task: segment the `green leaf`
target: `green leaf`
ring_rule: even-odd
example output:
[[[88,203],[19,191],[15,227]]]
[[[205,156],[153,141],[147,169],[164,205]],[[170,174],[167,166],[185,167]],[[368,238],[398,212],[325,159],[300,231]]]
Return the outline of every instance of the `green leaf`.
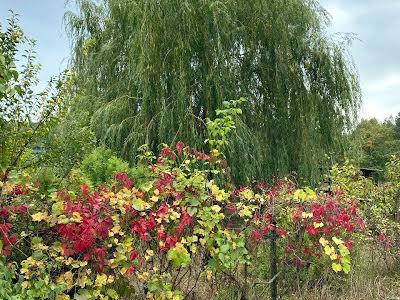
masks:
[[[220,249],[221,252],[224,253],[228,252],[230,248],[229,244],[225,244],[221,246]]]
[[[90,299],[90,296],[86,295],[83,295],[75,294],[74,297],[75,300],[86,300]]]
[[[37,244],[42,243],[43,239],[41,237],[35,236],[34,238],[33,236],[31,240],[32,244],[36,245]]]
[[[342,256],[346,256],[350,255],[350,253],[348,249],[345,245],[341,244],[339,244],[338,249],[339,247],[339,251]]]
[[[198,210],[197,207],[189,207],[188,210],[189,215],[191,215],[192,216],[196,214]]]
[[[218,263],[216,259],[214,258],[213,258],[209,260],[208,263],[208,267],[213,268],[211,269],[216,269],[218,267]]]
[[[346,257],[342,257],[341,262],[342,260],[343,265],[349,265],[351,264],[351,260],[349,256],[344,256]]]
[[[332,269],[336,272],[338,272],[342,271],[342,265],[341,265],[337,263],[332,263]]]
[[[178,243],[177,243],[175,247],[170,249],[168,252],[167,256],[169,260],[171,260],[173,265],[178,268],[187,266],[190,262],[191,260],[190,255],[186,249],[182,244]]]
[[[113,289],[109,288],[108,290],[107,288],[107,294],[110,298],[115,299],[119,298],[118,297],[118,293]]]
[[[198,206],[200,203],[199,199],[194,197],[190,197],[188,200],[189,204],[192,206]]]
[[[146,202],[142,201],[144,200],[138,199],[134,199],[132,203],[133,208],[138,211],[143,211],[145,208]]]
[[[35,251],[32,255],[32,259],[33,258],[37,261],[41,260],[44,254],[43,251],[39,250]]]
[[[347,274],[351,271],[351,267],[350,264],[347,264],[343,265],[343,271],[346,275]]]
[[[245,242],[243,240],[239,240],[237,243],[237,247],[241,247],[239,248],[245,247]]]
[[[54,216],[58,216],[62,214],[63,212],[64,207],[64,203],[60,201],[57,202],[52,205],[52,213]]]

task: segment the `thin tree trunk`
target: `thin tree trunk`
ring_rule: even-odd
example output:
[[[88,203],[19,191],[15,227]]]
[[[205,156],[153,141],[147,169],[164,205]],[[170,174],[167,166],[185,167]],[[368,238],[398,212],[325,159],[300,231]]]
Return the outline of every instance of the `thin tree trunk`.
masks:
[[[399,224],[400,222],[400,188],[399,188],[396,193],[395,200],[395,219]]]

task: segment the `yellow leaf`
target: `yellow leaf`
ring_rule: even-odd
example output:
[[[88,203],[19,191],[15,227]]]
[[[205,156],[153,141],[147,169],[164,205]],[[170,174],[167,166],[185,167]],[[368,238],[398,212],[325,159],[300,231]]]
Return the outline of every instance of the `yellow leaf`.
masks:
[[[215,198],[217,201],[221,201],[224,200],[225,194],[225,193],[223,190],[222,193],[218,193],[215,197]]]
[[[82,218],[79,212],[73,212],[72,217],[70,219],[71,221],[76,223],[80,223],[82,222]]]
[[[71,271],[69,271],[65,273],[60,275],[57,279],[57,283],[65,284],[68,290],[72,288],[74,284],[73,279],[73,275]]]
[[[333,260],[337,260],[338,256],[336,253],[332,253],[330,256],[330,258],[333,262]]]
[[[335,272],[339,272],[342,271],[342,266],[340,264],[336,263],[332,263],[332,268]]]
[[[179,219],[181,214],[175,211],[173,211],[169,214],[169,218],[172,220]]]
[[[67,266],[72,264],[74,261],[72,257],[69,257],[65,262],[65,263]]]
[[[313,224],[315,228],[319,228],[324,226],[324,224],[322,223],[318,223],[314,222]]]
[[[15,187],[8,182],[6,182],[5,185],[5,187],[3,188],[8,194],[12,192],[14,188]]]
[[[304,218],[312,218],[313,216],[313,214],[311,213],[302,212],[302,213],[301,217]]]
[[[215,149],[214,148],[211,152],[212,156],[217,157],[218,157],[220,153],[219,150]]]
[[[70,300],[70,296],[69,296],[65,294],[60,294],[56,296],[55,300]]]
[[[211,280],[213,272],[211,271],[213,270],[207,269],[206,274],[207,280]]]
[[[217,185],[213,184],[211,186],[211,191],[217,201],[223,201],[226,197],[226,193],[223,189],[219,189]]]
[[[328,245],[329,244],[328,240],[327,240],[323,237],[322,236],[319,240],[319,243],[324,247]]]
[[[115,234],[119,233],[119,232],[121,229],[120,225],[116,225],[112,228],[112,232]]]
[[[247,200],[250,200],[254,198],[254,194],[252,190],[248,189],[243,190],[245,191],[240,192],[240,195]]]
[[[242,217],[246,217],[251,218],[253,217],[253,214],[251,208],[247,206],[244,207],[244,208],[239,211],[239,215]]]
[[[107,275],[105,274],[97,274],[94,286],[96,287],[100,287],[105,285],[107,282]]]
[[[217,213],[221,210],[221,207],[217,205],[213,205],[212,207],[211,205],[211,210],[212,210]]]
[[[64,206],[64,202],[60,201],[57,202],[52,205],[52,213],[54,216],[58,216],[62,214],[63,212]]]
[[[342,240],[335,237],[332,237],[333,242],[338,245],[345,243],[342,241]]]
[[[45,220],[49,217],[47,212],[39,212],[37,213],[32,215],[32,220],[36,222],[41,222],[39,221]]]
[[[114,282],[114,276],[110,275],[109,275],[107,279],[107,284],[110,284]]]
[[[78,278],[78,286],[82,288],[84,288],[85,287],[88,280],[88,276],[87,276],[84,274]]]
[[[333,247],[327,245],[324,247],[324,251],[326,255],[331,256],[332,253],[335,253],[335,251]]]

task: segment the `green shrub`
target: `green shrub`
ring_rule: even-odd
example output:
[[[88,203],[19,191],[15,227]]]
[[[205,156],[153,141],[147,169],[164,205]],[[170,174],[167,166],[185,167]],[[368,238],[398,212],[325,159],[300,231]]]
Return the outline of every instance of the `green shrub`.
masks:
[[[18,300],[22,300],[21,293],[21,285],[14,283],[16,276],[15,264],[6,265],[6,257],[0,256],[0,299]],[[2,242],[0,239],[0,254],[2,250]]]
[[[127,172],[129,168],[128,163],[127,163],[115,156],[113,154],[111,150],[103,146],[94,149],[81,163],[80,169],[85,177],[89,180],[92,185],[97,186],[109,182],[112,178],[115,173],[120,172]]]

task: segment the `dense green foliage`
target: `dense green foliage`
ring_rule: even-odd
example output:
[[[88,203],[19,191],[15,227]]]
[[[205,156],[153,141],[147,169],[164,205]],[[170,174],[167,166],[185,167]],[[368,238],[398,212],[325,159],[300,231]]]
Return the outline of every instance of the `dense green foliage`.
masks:
[[[41,145],[45,151],[40,155],[40,165],[45,167],[51,169],[53,173],[61,177],[65,177],[73,168],[78,166],[81,161],[96,147],[96,140],[94,135],[89,126],[90,118],[88,112],[82,114],[80,97],[67,97],[68,101],[64,100],[68,108],[65,114],[58,124],[50,128],[49,132],[41,141]],[[79,114],[75,112],[81,111]]]
[[[8,25],[4,31],[0,23],[0,170],[5,169],[5,176],[2,180],[6,179],[8,172],[18,167],[25,167],[37,163],[37,158],[31,151],[48,132],[50,128],[58,122],[63,110],[63,104],[61,98],[64,92],[64,86],[65,78],[63,74],[57,79],[50,80],[48,88],[40,93],[35,92],[38,82],[37,75],[40,68],[35,62],[34,41],[27,38],[17,23],[16,15],[11,15]]]
[[[349,137],[349,149],[347,153],[348,157],[356,164],[361,167],[368,168],[374,168],[383,171],[387,162],[389,161],[391,156],[400,154],[400,140],[398,124],[400,124],[400,118],[398,117],[394,120],[388,119],[383,122],[380,122],[376,119],[366,119],[361,121]]]
[[[86,157],[85,157],[80,166],[81,170],[88,180],[95,186],[99,186],[99,185],[110,181],[115,173],[120,172],[128,172],[128,164],[118,158],[112,154],[111,150],[104,147],[97,148],[91,153]]]
[[[86,96],[86,102],[94,111],[90,124],[99,141],[107,145],[131,163],[136,162],[137,148],[147,142],[154,151],[161,142],[172,143],[178,139],[203,149],[206,127],[204,122],[207,117],[213,118],[215,110],[226,100],[246,97],[248,101],[226,154],[236,181],[241,182],[254,178],[266,178],[294,171],[308,179],[316,178],[320,165],[324,163],[325,155],[337,152],[343,131],[350,126],[358,108],[360,96],[358,81],[344,41],[336,41],[327,36],[326,29],[329,19],[327,13],[314,0],[268,1],[205,0],[199,1],[131,1],[109,0],[99,1],[77,0],[77,14],[67,13],[66,18],[74,48],[72,66],[76,79],[76,90]]]

